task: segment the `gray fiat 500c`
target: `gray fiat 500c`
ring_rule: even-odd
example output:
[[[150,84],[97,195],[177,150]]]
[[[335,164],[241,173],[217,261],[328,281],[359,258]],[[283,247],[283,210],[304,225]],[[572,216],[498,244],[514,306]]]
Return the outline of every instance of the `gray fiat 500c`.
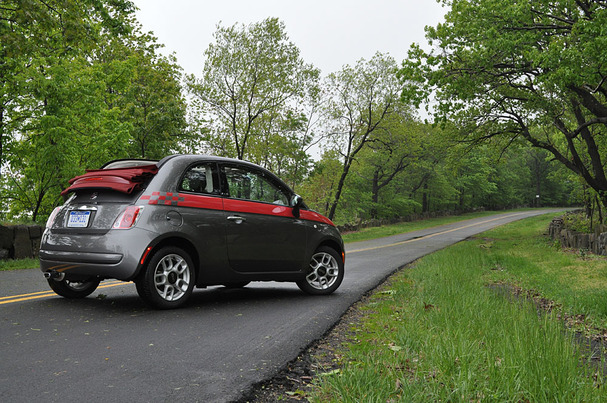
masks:
[[[256,165],[242,161],[211,156],[173,155],[159,161],[117,160],[70,180],[70,186],[64,190],[65,203],[54,210],[47,223],[40,249],[41,269],[50,286],[57,294],[69,298],[83,298],[91,294],[104,278],[135,282],[138,295],[151,306],[162,309],[175,308],[185,303],[195,287],[213,286],[242,287],[252,281],[281,281],[294,282],[306,293],[319,295],[333,293],[340,285],[344,275],[344,245],[338,230],[329,219],[307,208],[302,199],[272,173]]]

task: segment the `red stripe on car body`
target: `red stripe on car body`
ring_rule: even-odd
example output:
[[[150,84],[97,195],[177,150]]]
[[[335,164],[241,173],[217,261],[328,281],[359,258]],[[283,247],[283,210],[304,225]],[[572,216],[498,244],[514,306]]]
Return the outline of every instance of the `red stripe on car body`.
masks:
[[[335,227],[335,224],[328,218],[320,214],[313,211],[305,210],[301,210],[300,213],[300,218],[310,221],[315,221],[323,223]]]
[[[293,217],[292,208],[280,205],[255,202],[235,199],[224,199],[224,210],[236,213],[247,213],[267,215],[290,217]]]
[[[267,215],[278,216],[293,218],[293,209],[290,207],[279,205],[232,199],[224,199],[224,210],[236,213],[247,213]],[[300,213],[300,218],[309,221],[313,221],[335,226],[332,221],[320,214],[313,211],[301,210]]]
[[[215,210],[223,210],[223,199],[219,197],[185,194],[181,193],[177,195],[182,199],[178,201],[177,205],[181,207],[187,207],[208,209]]]
[[[293,208],[281,205],[266,203],[201,195],[197,195],[182,193],[172,194],[174,193],[154,192],[150,195],[143,195],[140,200],[147,201],[149,205],[161,205],[185,207],[215,210],[223,210],[235,213],[246,213],[293,218]],[[313,211],[300,210],[300,218],[304,220],[318,222],[333,226],[335,226],[332,221],[320,214]]]

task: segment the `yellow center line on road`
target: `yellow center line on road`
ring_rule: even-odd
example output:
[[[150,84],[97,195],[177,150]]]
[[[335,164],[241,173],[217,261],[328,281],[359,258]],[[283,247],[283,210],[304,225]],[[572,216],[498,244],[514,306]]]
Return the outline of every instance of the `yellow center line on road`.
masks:
[[[373,250],[391,247],[399,246],[405,244],[427,239],[440,235],[476,226],[503,219],[525,214],[526,213],[516,213],[508,215],[499,217],[471,224],[456,228],[435,233],[424,236],[403,241],[395,243],[365,248],[358,249],[350,251],[347,251],[347,254],[355,253]]]
[[[43,291],[41,292],[37,292],[26,294],[16,295],[12,296],[0,297],[0,305],[18,302],[37,299],[50,297],[58,295],[51,291]],[[128,282],[118,281],[113,281],[106,284],[100,285],[97,289],[109,288],[118,286],[128,284]]]

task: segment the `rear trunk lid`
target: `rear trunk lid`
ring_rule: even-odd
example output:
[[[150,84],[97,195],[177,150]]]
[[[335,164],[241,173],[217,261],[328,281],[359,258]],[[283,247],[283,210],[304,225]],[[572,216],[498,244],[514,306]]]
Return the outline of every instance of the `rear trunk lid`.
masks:
[[[84,175],[78,176],[70,180],[70,186],[61,193],[65,196],[70,195],[65,203],[57,212],[50,225],[52,233],[79,234],[104,234],[110,230],[120,215],[125,212],[127,207],[134,204],[157,172],[158,168],[155,164],[137,165],[141,161],[133,160],[134,166],[130,166],[127,161],[121,161],[121,167],[113,169],[111,163],[104,169],[87,171]]]

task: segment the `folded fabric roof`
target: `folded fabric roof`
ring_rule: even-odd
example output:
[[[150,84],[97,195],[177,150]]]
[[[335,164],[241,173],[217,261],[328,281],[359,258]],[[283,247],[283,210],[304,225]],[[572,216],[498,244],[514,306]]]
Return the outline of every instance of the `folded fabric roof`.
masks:
[[[158,171],[157,165],[146,165],[137,167],[94,170],[89,170],[84,174],[73,178],[69,181],[70,186],[61,192],[62,196],[79,189],[109,189],[128,194],[132,193],[133,191],[141,189],[142,184],[148,179],[154,176]]]

